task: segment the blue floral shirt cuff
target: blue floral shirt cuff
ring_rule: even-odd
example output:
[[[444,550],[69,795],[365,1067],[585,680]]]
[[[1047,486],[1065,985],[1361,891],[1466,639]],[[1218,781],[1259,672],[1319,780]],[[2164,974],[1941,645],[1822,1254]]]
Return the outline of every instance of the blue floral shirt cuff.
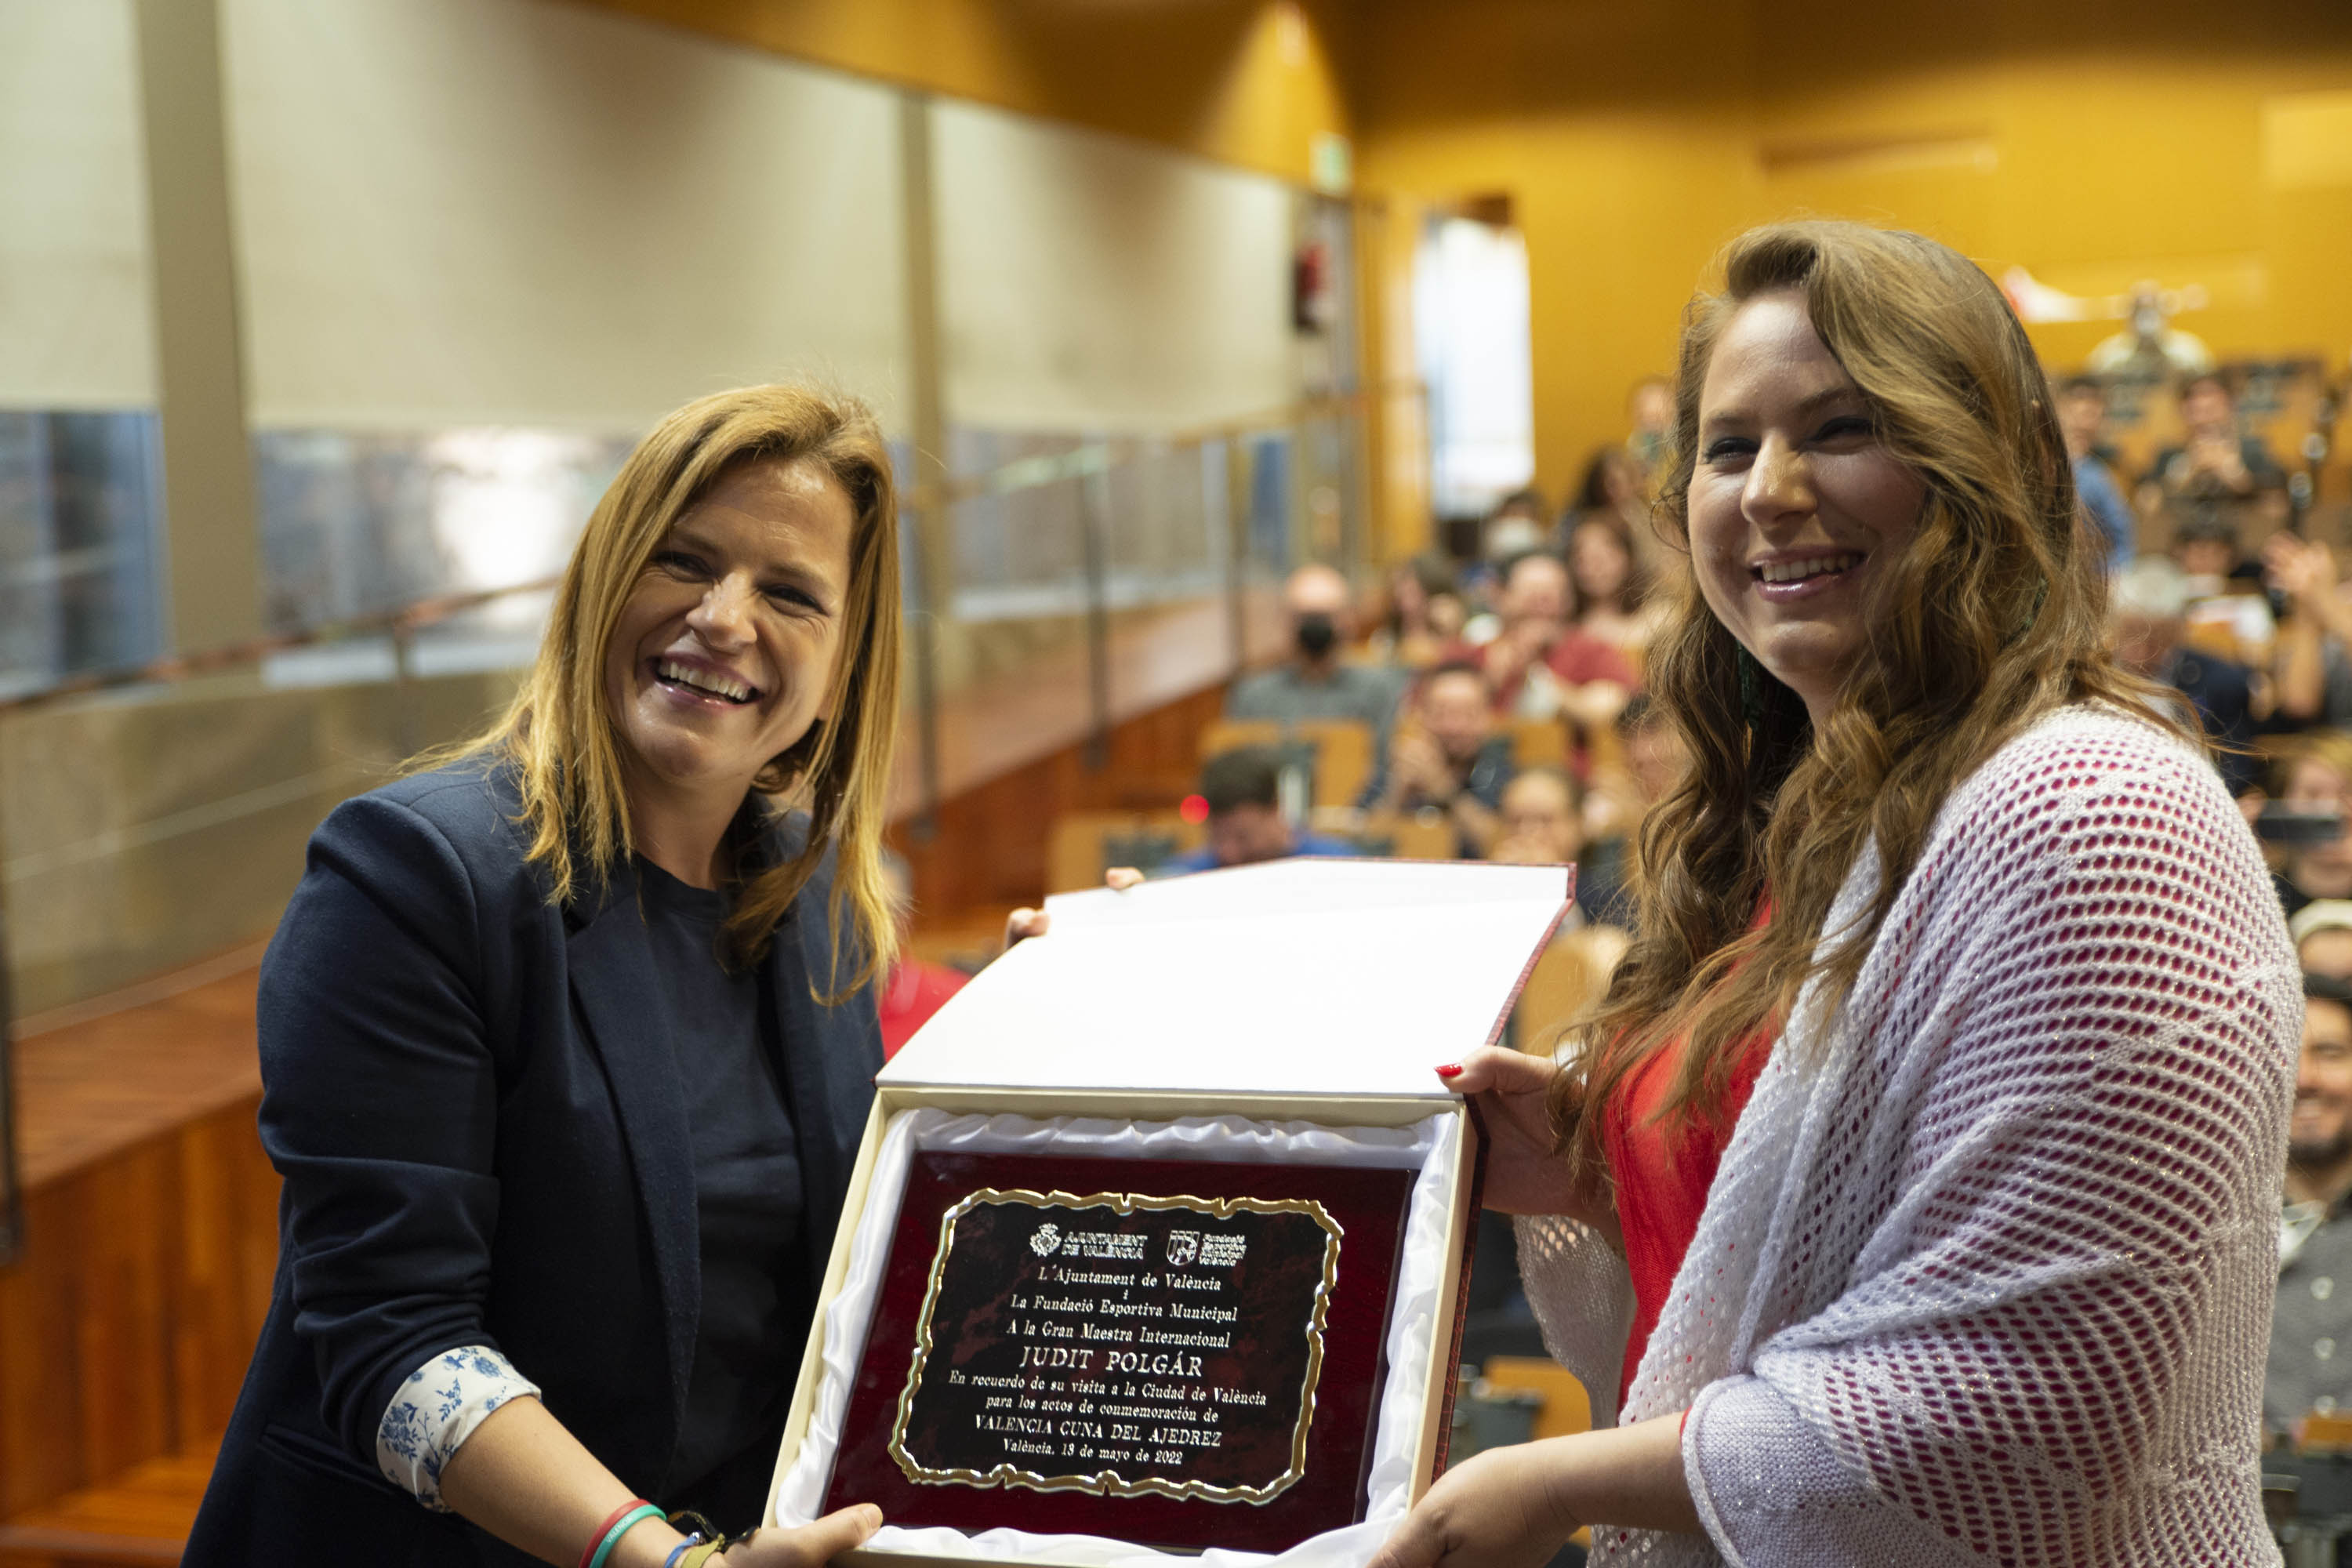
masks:
[[[520,1375],[499,1351],[484,1346],[467,1346],[437,1354],[408,1376],[382,1416],[375,1453],[381,1472],[434,1511],[449,1511],[440,1499],[439,1481],[444,1466],[487,1415],[513,1398],[540,1395],[541,1388]]]

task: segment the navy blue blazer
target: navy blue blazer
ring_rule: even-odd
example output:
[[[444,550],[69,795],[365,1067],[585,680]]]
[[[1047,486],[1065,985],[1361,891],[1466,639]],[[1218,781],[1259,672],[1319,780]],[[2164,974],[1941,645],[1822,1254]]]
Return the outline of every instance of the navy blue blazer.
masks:
[[[654,961],[630,869],[565,907],[550,904],[544,870],[529,863],[511,774],[477,761],[419,774],[342,804],[311,837],[306,871],[263,962],[258,1002],[263,1143],[284,1181],[274,1298],[184,1563],[404,1565],[532,1561],[452,1515],[431,1513],[377,1471],[378,1423],[404,1378],[438,1352],[477,1342],[495,1346],[542,1389],[547,1408],[640,1496],[658,1488],[682,1420],[699,1308],[698,1222],[686,1092],[658,1005]],[[823,1274],[883,1052],[870,994],[822,1006],[810,983],[830,973],[830,858],[778,929],[768,963],[804,1190],[807,1303]],[[763,852],[789,854],[791,828],[776,827]]]

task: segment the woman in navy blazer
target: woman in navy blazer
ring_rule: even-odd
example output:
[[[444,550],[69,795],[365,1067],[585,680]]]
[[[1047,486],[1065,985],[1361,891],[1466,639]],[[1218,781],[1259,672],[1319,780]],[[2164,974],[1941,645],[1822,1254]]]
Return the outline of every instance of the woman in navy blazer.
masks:
[[[878,857],[898,679],[898,539],[887,448],[862,406],[796,388],[761,387],[707,397],[667,417],[634,453],[594,512],[563,579],[539,660],[502,722],[444,764],[343,804],[320,828],[261,973],[262,1140],[284,1179],[275,1298],[184,1561],[190,1564],[697,1563],[710,1549],[644,1500],[667,1487],[744,1530],[755,1522],[881,1053],[869,983],[895,946]],[[880,1516],[859,1507],[800,1531],[761,1530],[724,1551],[731,1568],[819,1563],[865,1539]]]

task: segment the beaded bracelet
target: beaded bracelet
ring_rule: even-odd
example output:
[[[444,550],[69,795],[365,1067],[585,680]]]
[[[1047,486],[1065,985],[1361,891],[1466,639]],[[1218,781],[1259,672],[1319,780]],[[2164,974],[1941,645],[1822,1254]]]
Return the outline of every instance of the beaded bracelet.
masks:
[[[636,1524],[647,1519],[667,1519],[667,1514],[656,1506],[641,1499],[634,1499],[607,1521],[606,1525],[592,1546],[583,1555],[582,1568],[603,1568],[621,1538]]]

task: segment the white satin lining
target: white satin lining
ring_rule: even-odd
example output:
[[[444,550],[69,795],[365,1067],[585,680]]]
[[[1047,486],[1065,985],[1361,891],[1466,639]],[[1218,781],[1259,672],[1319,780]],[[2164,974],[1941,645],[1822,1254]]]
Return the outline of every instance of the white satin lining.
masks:
[[[885,1266],[909,1164],[914,1152],[1006,1152],[1270,1163],[1377,1165],[1417,1169],[1387,1340],[1389,1373],[1381,1402],[1364,1521],[1308,1539],[1278,1555],[1213,1548],[1200,1553],[1168,1553],[1098,1537],[1036,1534],[1000,1528],[968,1536],[952,1529],[885,1527],[866,1543],[866,1552],[1127,1568],[1183,1563],[1213,1568],[1359,1568],[1403,1516],[1421,1428],[1445,1262],[1445,1229],[1454,1201],[1459,1118],[1440,1114],[1402,1128],[1331,1128],[1301,1121],[1270,1123],[1232,1116],[1145,1123],[1104,1119],[988,1117],[920,1109],[895,1116],[884,1136],[843,1287],[826,1310],[823,1374],[807,1436],[773,1497],[772,1515],[784,1525],[808,1522],[818,1515]]]

